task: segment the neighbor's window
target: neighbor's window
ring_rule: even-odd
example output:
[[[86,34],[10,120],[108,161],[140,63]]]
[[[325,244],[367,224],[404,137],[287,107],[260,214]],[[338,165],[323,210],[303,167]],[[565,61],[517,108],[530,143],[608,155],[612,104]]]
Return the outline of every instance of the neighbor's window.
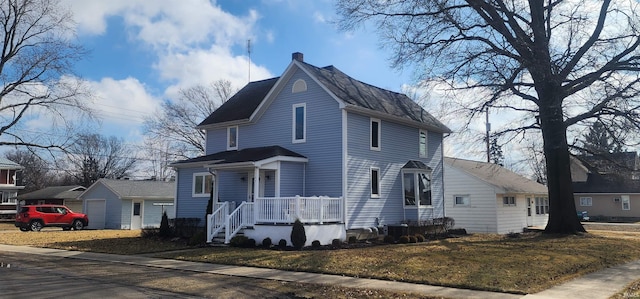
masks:
[[[407,172],[403,174],[403,188],[404,206],[432,206],[431,182],[430,173],[426,172]]]
[[[516,201],[514,196],[506,196],[504,197],[503,198],[503,205],[506,206],[516,206]]]
[[[629,196],[621,196],[622,208],[622,210],[630,210],[630,200]]]
[[[370,149],[373,150],[380,150],[380,139],[381,135],[380,128],[380,120],[372,118],[370,122]]]
[[[371,192],[371,196],[372,198],[376,198],[380,197],[380,181],[379,168],[371,168],[370,174]]]
[[[592,206],[592,198],[590,197],[580,197],[580,206]]]
[[[302,103],[303,104],[297,104],[293,105],[293,142],[298,143],[305,142],[306,138],[306,104]]]
[[[15,184],[15,180],[16,170],[12,170],[2,169],[4,170],[0,170],[0,184]]]
[[[549,202],[547,197],[536,197],[535,199],[536,209],[536,213],[537,215],[541,215],[548,214],[549,212]]]
[[[238,147],[238,128],[239,127],[236,126],[232,127],[228,127],[227,130],[228,142],[227,146],[227,150],[236,150]]]
[[[193,177],[193,197],[202,197],[209,196],[212,186],[212,175],[209,173],[196,173]]]
[[[425,158],[423,157],[427,157],[427,132],[423,130],[420,130],[419,133],[419,156]]]
[[[469,205],[470,201],[470,196],[468,195],[454,195],[454,205],[459,206],[464,206]]]

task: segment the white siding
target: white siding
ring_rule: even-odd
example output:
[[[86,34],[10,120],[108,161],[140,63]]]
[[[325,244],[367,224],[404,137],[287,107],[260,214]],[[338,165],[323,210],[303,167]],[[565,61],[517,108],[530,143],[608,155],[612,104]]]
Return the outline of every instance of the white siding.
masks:
[[[505,194],[497,194],[495,200],[497,208],[497,212],[498,226],[497,233],[501,234],[514,233],[519,233],[523,232],[523,229],[527,227],[527,216],[526,197],[523,195]],[[503,205],[503,196],[512,196],[516,197],[516,206],[507,206]]]
[[[467,232],[484,233],[495,233],[497,230],[496,192],[492,186],[474,177],[463,171],[445,164],[444,169],[445,195],[445,215],[454,219],[456,228],[465,228]],[[469,205],[466,206],[454,205],[454,195],[469,195]]]

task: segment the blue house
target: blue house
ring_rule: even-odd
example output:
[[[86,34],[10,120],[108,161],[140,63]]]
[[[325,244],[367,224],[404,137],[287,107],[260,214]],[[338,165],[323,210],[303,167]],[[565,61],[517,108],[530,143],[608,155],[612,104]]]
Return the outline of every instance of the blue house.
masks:
[[[376,230],[388,225],[429,220],[444,216],[443,165],[442,138],[449,129],[405,95],[366,84],[348,76],[333,66],[317,67],[304,62],[302,53],[293,53],[291,62],[280,77],[249,83],[196,127],[206,132],[206,155],[173,163],[177,172],[176,217],[204,217],[210,195],[215,203],[214,212],[206,217],[208,240],[224,231],[226,242],[239,231],[259,242],[266,237],[289,240],[292,222],[299,218],[305,225],[308,244],[317,239],[324,245],[335,239],[345,239],[349,230]]]

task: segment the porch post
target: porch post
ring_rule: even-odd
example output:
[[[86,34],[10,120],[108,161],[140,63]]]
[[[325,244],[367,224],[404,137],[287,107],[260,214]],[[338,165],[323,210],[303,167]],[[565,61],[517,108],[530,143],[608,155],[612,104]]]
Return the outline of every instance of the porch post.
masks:
[[[254,186],[253,191],[254,189],[252,201],[255,202],[255,198],[259,197],[260,193],[260,188],[259,190],[260,182],[260,171],[259,167],[255,167],[254,170],[254,178],[253,182]]]

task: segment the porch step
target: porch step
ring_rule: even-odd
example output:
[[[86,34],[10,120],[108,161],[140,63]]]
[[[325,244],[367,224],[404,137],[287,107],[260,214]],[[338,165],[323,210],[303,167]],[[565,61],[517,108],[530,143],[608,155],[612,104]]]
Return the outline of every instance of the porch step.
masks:
[[[212,238],[211,244],[224,244],[225,240],[225,234],[226,228],[223,228],[217,235]],[[236,236],[241,235],[241,236],[244,235],[244,229],[241,229],[236,235]]]

